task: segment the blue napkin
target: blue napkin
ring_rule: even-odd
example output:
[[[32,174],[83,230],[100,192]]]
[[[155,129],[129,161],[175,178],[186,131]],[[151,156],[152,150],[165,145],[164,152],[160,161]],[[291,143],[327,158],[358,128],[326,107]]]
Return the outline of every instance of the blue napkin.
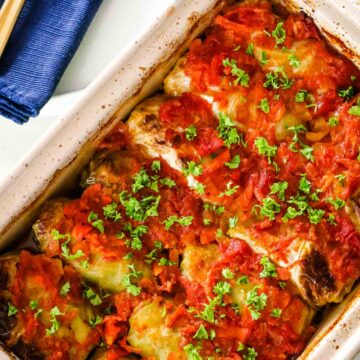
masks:
[[[102,0],[26,0],[23,8],[2,57],[0,59],[0,114],[20,124],[28,121],[29,117],[35,117],[52,95],[62,75],[79,45]],[[0,0],[1,6],[5,0]]]

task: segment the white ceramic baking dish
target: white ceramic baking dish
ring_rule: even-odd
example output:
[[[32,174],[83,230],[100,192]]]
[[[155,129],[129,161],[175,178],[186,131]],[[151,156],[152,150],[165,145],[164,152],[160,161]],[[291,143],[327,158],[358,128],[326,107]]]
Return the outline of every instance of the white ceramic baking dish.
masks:
[[[114,126],[118,121],[122,121],[136,104],[159,88],[162,80],[178,58],[186,49],[190,41],[201,33],[209,24],[216,13],[226,4],[227,0],[174,0],[174,5],[154,23],[145,36],[122,52],[97,78],[84,93],[83,97],[73,108],[66,111],[58,123],[47,132],[27,154],[0,185],[0,249],[5,247],[14,248],[16,240],[26,235],[41,206],[49,197],[62,193],[73,186],[79,173],[94,152],[96,145]],[[318,331],[300,358],[308,360],[352,360],[360,349],[360,290],[358,286],[342,304],[331,309],[323,320]],[[278,0],[292,11],[304,11],[313,18],[331,43],[360,66],[360,42],[358,42],[360,31],[360,10],[356,0]],[[8,355],[0,349],[0,359],[9,359]]]

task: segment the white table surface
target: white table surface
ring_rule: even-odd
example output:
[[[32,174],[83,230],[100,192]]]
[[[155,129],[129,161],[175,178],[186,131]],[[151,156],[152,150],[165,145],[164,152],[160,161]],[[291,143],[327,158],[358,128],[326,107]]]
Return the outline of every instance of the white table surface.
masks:
[[[91,81],[119,52],[143,34],[152,22],[166,10],[176,0],[104,0],[102,5],[95,17],[78,51],[66,71],[56,91],[55,95],[42,110],[39,116],[22,125],[15,124],[11,121],[0,116],[0,182],[11,170],[17,162],[21,161],[22,156],[31,148],[40,136],[56,123],[63,111],[74,103],[81,93],[81,89],[85,88]]]

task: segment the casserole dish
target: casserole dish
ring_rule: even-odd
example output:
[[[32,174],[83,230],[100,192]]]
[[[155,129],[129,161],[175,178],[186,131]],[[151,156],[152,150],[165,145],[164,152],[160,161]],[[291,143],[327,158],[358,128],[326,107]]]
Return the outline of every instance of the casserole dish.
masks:
[[[90,88],[87,95],[94,94],[97,89],[97,95],[89,107],[84,107],[77,113],[77,109],[62,121],[66,123],[72,121],[71,125],[59,127],[42,140],[44,148],[46,143],[53,149],[57,148],[59,152],[65,152],[66,158],[55,158],[50,151],[50,163],[45,160],[49,156],[48,150],[42,151],[35,150],[34,155],[29,157],[25,162],[25,169],[20,176],[20,169],[8,182],[3,185],[4,190],[1,196],[4,216],[2,220],[4,245],[19,233],[19,229],[25,230],[32,216],[36,216],[37,209],[46,197],[54,194],[55,189],[64,189],[71,186],[71,182],[76,174],[88,160],[94,149],[94,145],[109,131],[116,121],[125,117],[127,112],[144,96],[155,89],[162,77],[171,67],[176,59],[172,51],[176,48],[178,56],[186,46],[186,39],[196,35],[208,22],[216,11],[224,5],[222,2],[205,4],[190,4],[185,2],[177,5],[163,21],[162,25],[164,32],[149,34],[149,44],[159,44],[158,36],[170,45],[165,51],[166,57],[172,53],[171,60],[165,61],[152,72],[141,88],[141,83],[131,77],[127,80],[125,76],[131,68],[130,64],[123,68],[121,81],[127,85],[117,90],[113,83],[119,82],[117,75],[113,76],[114,68],[118,69],[119,65],[112,67],[98,84]],[[334,315],[337,321],[331,324],[333,333],[346,321],[349,328],[353,325],[348,321],[349,317],[354,320],[358,311],[356,304],[356,297],[349,296],[347,307],[345,302],[342,306],[346,308],[346,312],[341,317]],[[166,38],[169,34],[169,28],[165,26],[175,18],[181,13],[177,26],[187,29],[188,25],[180,19],[188,19],[192,25],[191,31],[179,38],[172,33],[172,38]],[[308,353],[308,359],[312,356],[329,358],[332,350],[336,354],[336,344],[333,350],[325,340],[332,333],[328,333],[319,343],[314,340],[317,345],[316,351],[321,351],[321,355],[311,355],[311,344]],[[140,53],[145,50],[149,62],[152,58],[156,64],[161,59],[162,48],[158,46],[157,51],[152,45],[143,47],[133,51]],[[86,124],[88,135],[81,135],[80,144],[74,141],[74,127]],[[352,343],[353,347],[347,347],[348,353],[342,350],[341,357],[345,358],[354,354],[357,347],[357,343]],[[139,55],[135,59],[136,67],[141,71],[145,70],[141,62],[145,59]],[[124,95],[113,103],[109,100],[112,96],[119,96],[120,90],[124,91]],[[113,117],[111,115],[121,100],[125,100]],[[19,187],[22,191],[24,200],[18,200]],[[51,176],[57,168],[62,169],[50,181]],[[136,85],[140,86],[140,92],[135,93]],[[37,181],[28,184],[29,177]],[[80,151],[81,140],[86,142]],[[351,334],[357,334],[355,326]],[[38,179],[40,173],[43,174],[42,179]],[[73,158],[76,152],[78,157]],[[135,85],[130,89],[130,84]],[[26,208],[21,208],[24,203]],[[80,106],[84,105],[85,99]],[[46,173],[42,170],[46,168]]]

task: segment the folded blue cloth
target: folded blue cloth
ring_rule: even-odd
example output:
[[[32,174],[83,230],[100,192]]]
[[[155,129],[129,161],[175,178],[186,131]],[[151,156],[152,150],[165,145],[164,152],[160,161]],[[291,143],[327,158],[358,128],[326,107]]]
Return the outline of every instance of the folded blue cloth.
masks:
[[[62,75],[80,43],[102,0],[26,0],[23,8],[2,57],[0,59],[0,114],[20,124],[28,121],[29,117],[35,117],[52,95]],[[5,0],[0,0],[1,6]]]

